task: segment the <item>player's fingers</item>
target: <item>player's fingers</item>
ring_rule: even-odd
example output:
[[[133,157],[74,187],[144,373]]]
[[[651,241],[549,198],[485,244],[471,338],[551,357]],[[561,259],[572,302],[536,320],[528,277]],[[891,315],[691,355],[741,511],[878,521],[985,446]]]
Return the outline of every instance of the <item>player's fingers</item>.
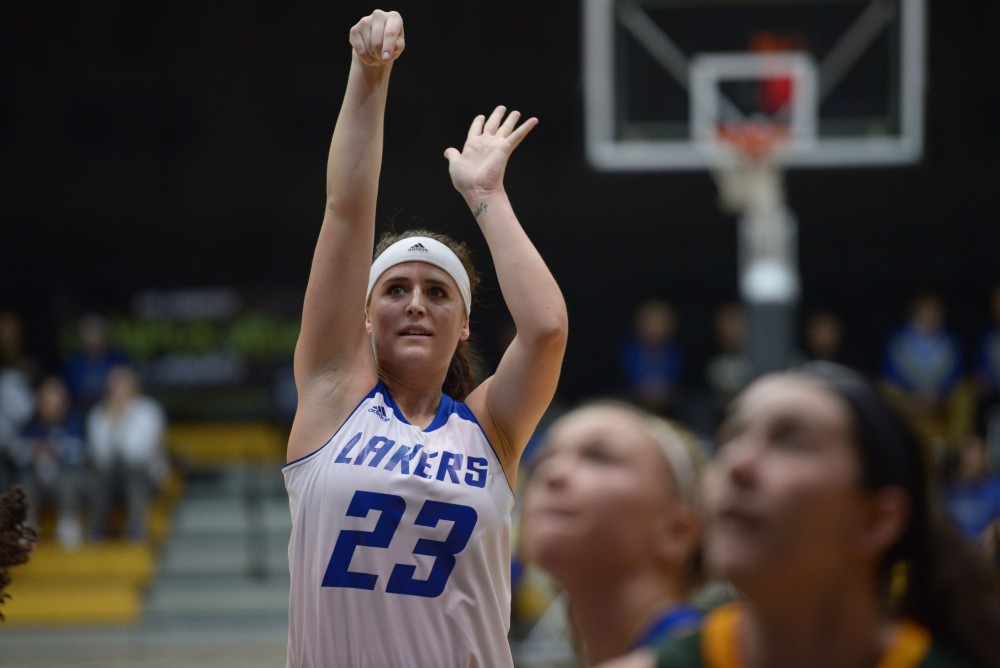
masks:
[[[373,64],[376,59],[375,51],[373,51],[372,42],[372,32],[373,28],[372,21],[372,17],[366,17],[359,25],[359,34],[363,44],[363,53],[358,53],[366,64]]]
[[[470,127],[467,137],[469,139],[482,134],[484,128],[485,116],[481,114],[475,117]]]
[[[511,134],[511,133],[517,125],[520,115],[519,111],[514,110],[509,113],[501,125],[498,131],[500,135],[505,137]]]
[[[384,61],[389,61],[395,58],[402,52],[404,45],[404,28],[402,18],[398,12],[393,11],[386,14],[382,26],[381,47],[380,58]]]
[[[456,148],[450,147],[445,150],[443,155],[450,163],[455,159],[459,158],[461,154]]]
[[[501,122],[506,111],[504,106],[500,105],[495,108],[484,125],[484,132],[491,134],[495,134]]]
[[[371,57],[381,61],[382,57],[382,50],[386,17],[385,13],[378,10],[371,15],[371,23],[370,36],[368,44]]]
[[[395,48],[392,52],[391,59],[394,60],[398,58],[405,48],[405,35],[400,35],[397,39],[395,44]]]
[[[363,64],[370,65],[374,64],[369,54],[367,46],[360,30],[352,30],[350,34],[350,42],[354,50]]]
[[[517,147],[528,134],[538,123],[538,120],[535,116],[528,119],[513,131],[508,138],[512,145],[512,150]]]

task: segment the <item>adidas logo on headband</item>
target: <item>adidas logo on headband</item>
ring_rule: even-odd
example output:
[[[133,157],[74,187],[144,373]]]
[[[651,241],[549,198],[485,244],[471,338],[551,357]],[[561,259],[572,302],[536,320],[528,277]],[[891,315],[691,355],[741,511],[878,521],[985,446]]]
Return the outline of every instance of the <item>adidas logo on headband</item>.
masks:
[[[414,237],[401,239],[388,247],[373,262],[370,270],[366,299],[370,299],[375,283],[380,275],[391,267],[404,262],[423,262],[437,266],[449,274],[456,283],[462,298],[468,316],[471,306],[471,294],[469,277],[460,259],[446,244],[429,237]],[[419,254],[418,258],[413,253]]]

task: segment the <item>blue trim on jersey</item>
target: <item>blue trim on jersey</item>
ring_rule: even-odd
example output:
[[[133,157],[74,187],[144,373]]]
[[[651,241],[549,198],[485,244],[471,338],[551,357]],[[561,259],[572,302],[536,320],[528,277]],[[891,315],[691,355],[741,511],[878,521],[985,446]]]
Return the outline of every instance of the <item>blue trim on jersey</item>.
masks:
[[[341,424],[334,432],[326,442],[314,451],[282,466],[282,471],[288,468],[314,456],[332,442],[333,440],[343,427],[355,414],[364,402],[374,397],[382,383],[379,383],[364,397],[360,400]]]
[[[665,609],[632,647],[632,651],[657,644],[662,640],[686,630],[693,630],[701,623],[704,613],[697,608],[682,604]]]
[[[476,424],[494,455],[509,489],[512,495],[516,496],[502,463],[502,460],[476,416],[465,403],[456,401],[448,395],[442,394],[441,408],[447,407],[447,412],[440,411],[426,431],[430,431],[444,426],[450,414],[456,414],[461,418]]]
[[[379,392],[383,395],[385,404],[387,407],[392,409],[396,419],[407,425],[413,426],[400,409],[392,397],[388,389],[384,384],[381,379],[379,379],[372,393]],[[440,413],[440,407],[439,405],[438,414]]]
[[[461,418],[476,424],[490,448],[493,452],[508,488],[513,496],[516,496],[503,465],[502,460],[476,416],[465,403],[456,401],[449,395],[442,393],[439,407],[432,421],[423,432],[430,432],[445,426],[451,414],[456,414]],[[379,380],[374,391],[381,391],[386,401],[386,405],[392,409],[396,417],[405,423],[410,424],[398,408],[384,384]]]
[[[469,410],[463,411],[457,410],[465,405],[454,401],[449,395],[442,393],[441,401],[437,413],[432,421],[425,430],[428,432],[441,428],[445,425],[451,414],[456,413],[464,419],[478,423]]]
[[[439,407],[434,418],[428,427],[421,431],[428,432],[433,431],[444,426],[452,414],[456,414],[461,418],[475,424],[479,429],[494,455],[510,493],[517,498],[501,459],[487,434],[471,409],[464,403],[456,401],[447,394],[442,393]],[[281,471],[312,457],[332,442],[343,427],[355,414],[364,402],[374,397],[381,392],[386,406],[392,409],[395,417],[405,424],[412,426],[398,407],[384,383],[379,379],[374,387],[366,396],[362,398],[348,416],[325,443],[314,451],[306,455],[284,465]]]
[[[465,405],[454,401],[450,396],[442,393],[438,408],[432,422],[422,431],[426,433],[433,431],[445,425],[448,419],[452,413],[457,413],[464,418],[476,421],[469,410],[462,411],[455,408]],[[392,409],[397,419],[405,424],[413,426],[400,409],[392,397],[388,389],[380,379],[374,391],[380,391],[384,396],[386,406]]]

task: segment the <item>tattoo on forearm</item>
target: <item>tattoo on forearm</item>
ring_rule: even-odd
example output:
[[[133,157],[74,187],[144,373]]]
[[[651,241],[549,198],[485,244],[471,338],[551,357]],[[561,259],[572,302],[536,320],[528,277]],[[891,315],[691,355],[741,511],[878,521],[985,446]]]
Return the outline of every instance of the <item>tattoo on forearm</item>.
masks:
[[[481,202],[478,206],[473,213],[474,217],[477,218],[483,213],[487,210],[488,206],[485,202]]]

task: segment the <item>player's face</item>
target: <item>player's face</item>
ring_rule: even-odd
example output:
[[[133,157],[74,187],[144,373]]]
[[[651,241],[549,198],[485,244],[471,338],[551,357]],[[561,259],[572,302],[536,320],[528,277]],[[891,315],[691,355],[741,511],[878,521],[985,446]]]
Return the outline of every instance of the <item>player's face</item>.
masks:
[[[860,466],[851,434],[851,419],[846,403],[813,381],[791,375],[767,377],[751,385],[735,403],[733,412],[720,429],[717,454],[706,471],[703,488],[708,522],[705,547],[708,568],[748,592],[775,591],[824,578],[835,578],[850,558],[863,524],[866,494],[859,489]]]
[[[446,370],[459,341],[467,339],[469,332],[463,299],[455,282],[447,272],[433,265],[422,262],[407,262],[391,267],[379,277],[372,291],[366,325],[373,341],[380,367],[391,366],[399,363],[418,362],[433,367],[442,367]]]
[[[655,559],[658,533],[678,506],[667,462],[659,447],[643,429],[637,417],[620,408],[600,406],[578,410],[560,419],[549,431],[547,442],[525,490],[522,512],[522,536],[528,556],[564,585],[569,585],[574,578],[593,578],[595,573],[611,576]]]

